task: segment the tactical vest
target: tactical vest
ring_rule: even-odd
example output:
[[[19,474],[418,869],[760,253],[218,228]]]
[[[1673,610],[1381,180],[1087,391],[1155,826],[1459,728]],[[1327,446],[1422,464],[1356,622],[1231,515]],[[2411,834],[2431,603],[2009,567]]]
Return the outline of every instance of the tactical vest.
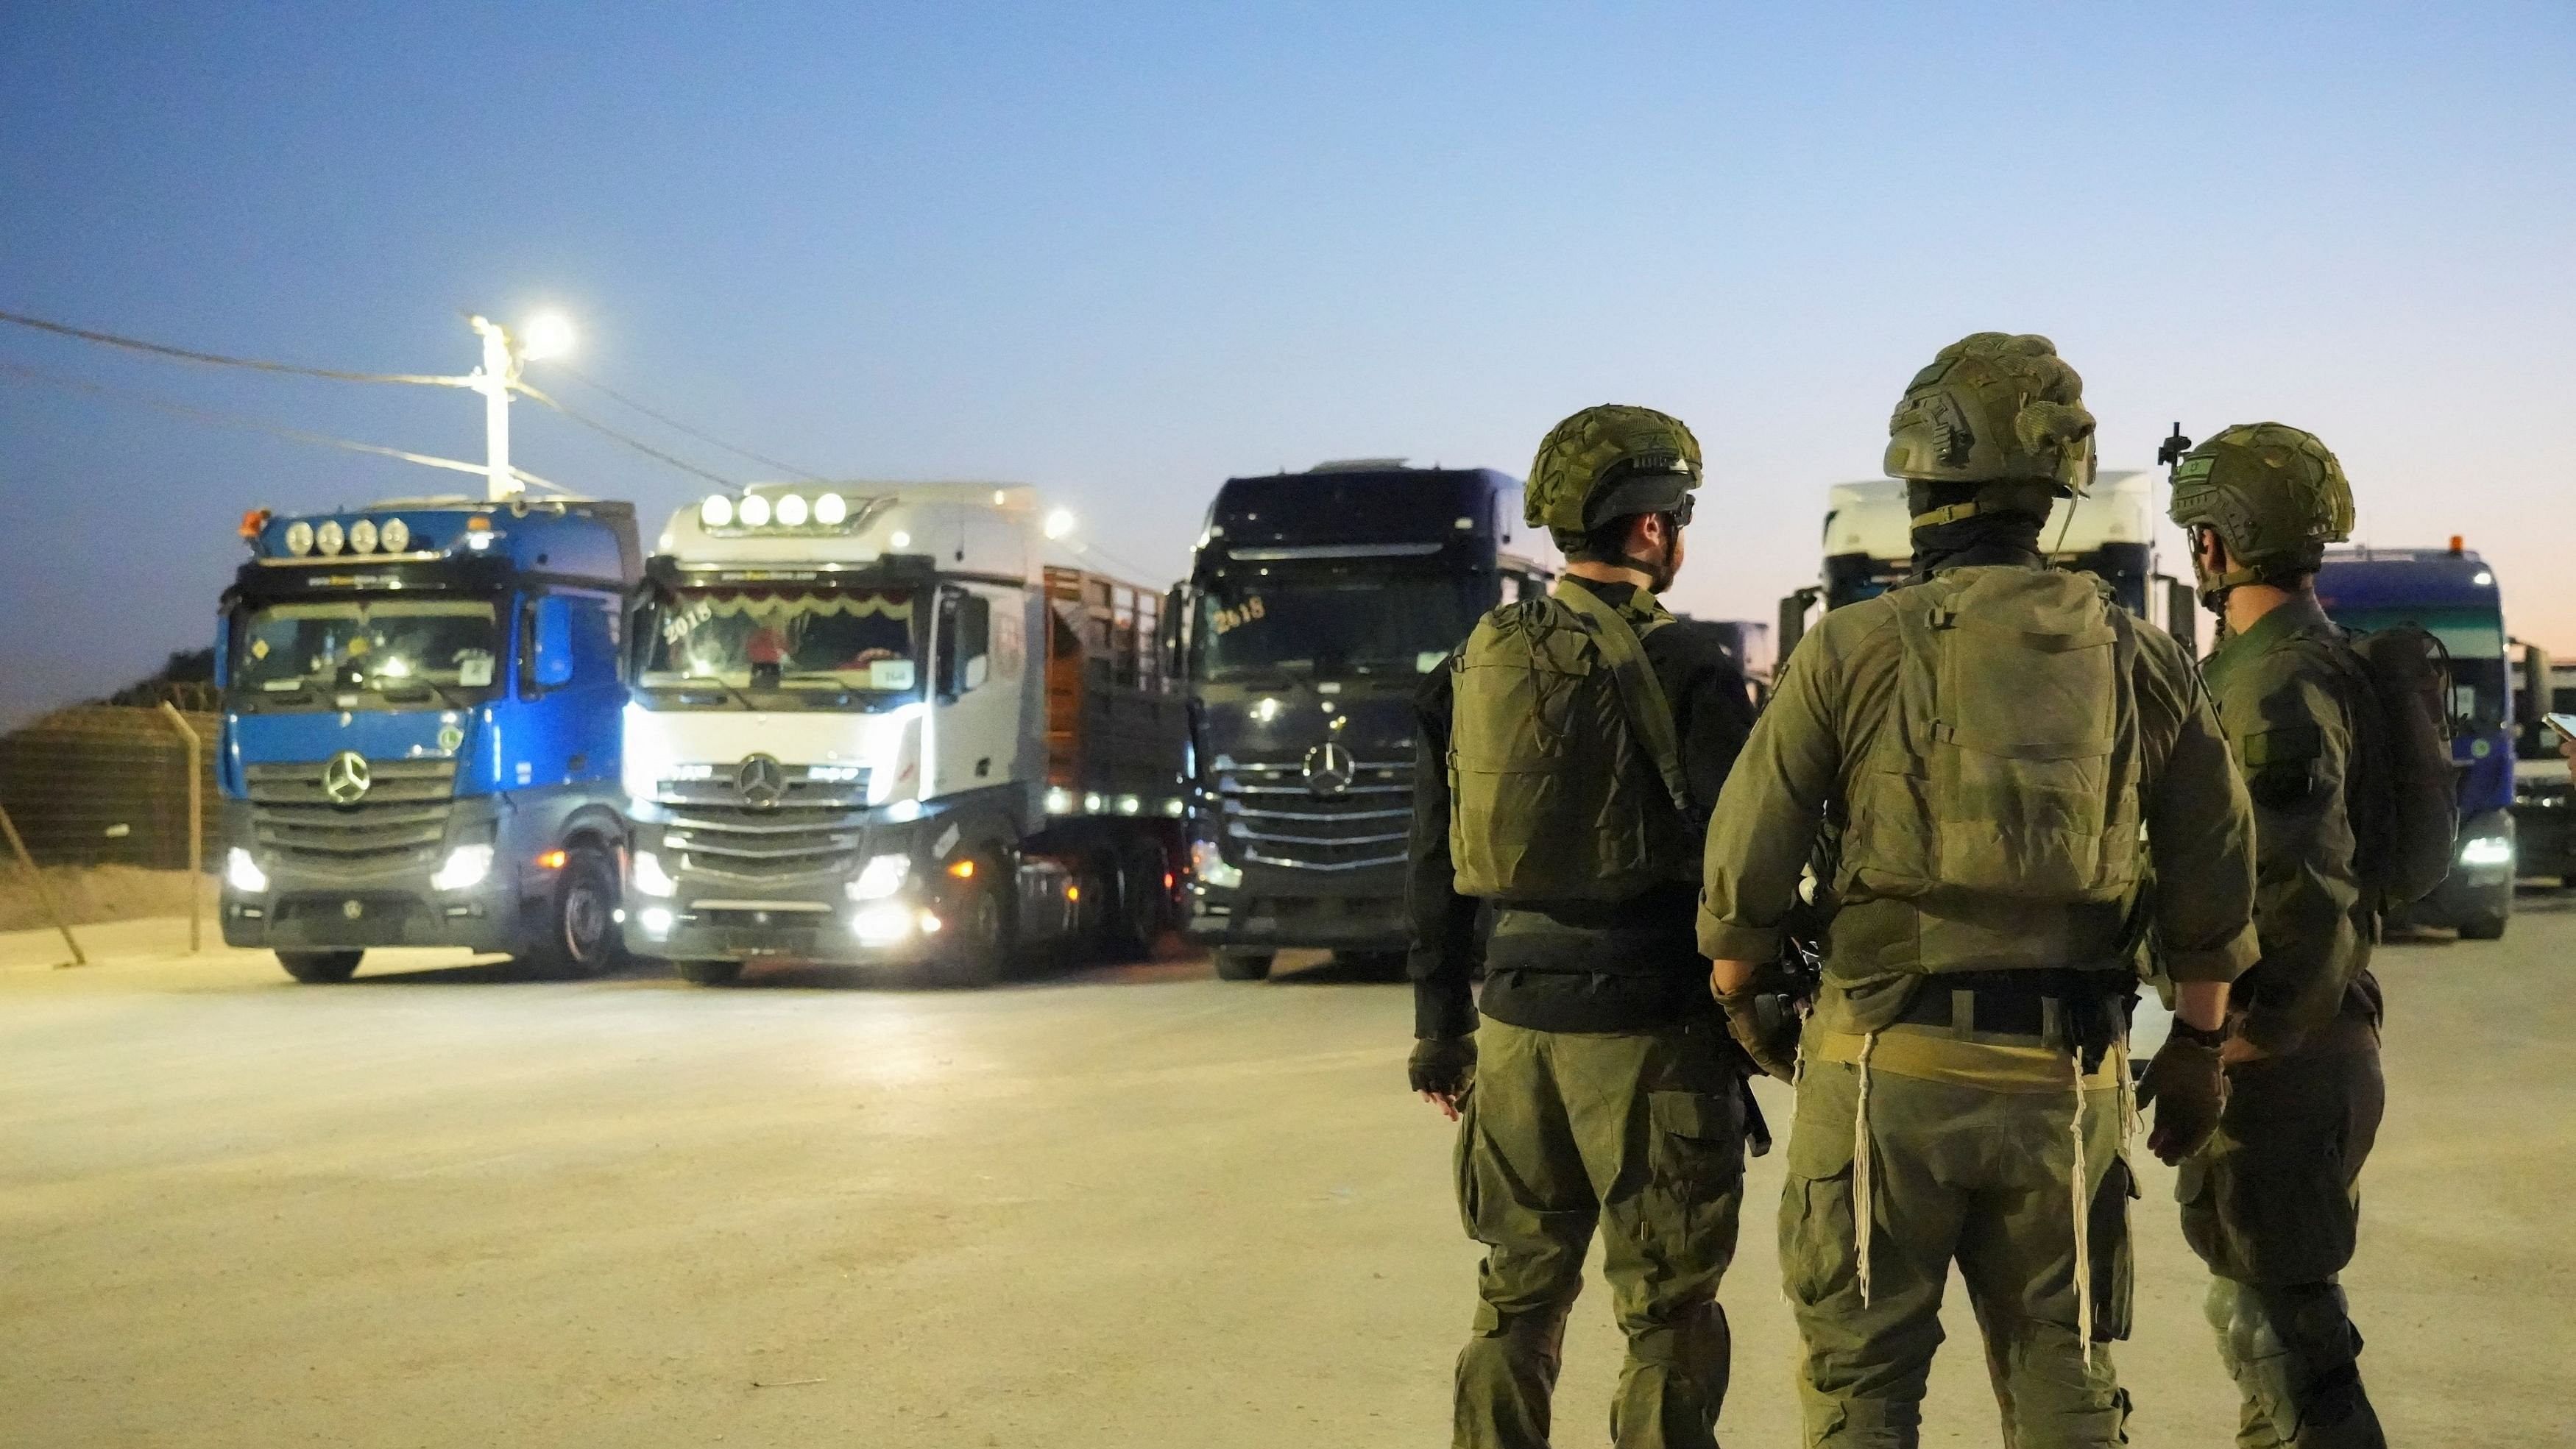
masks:
[[[1551,595],[1504,604],[1482,617],[1455,661],[1448,772],[1451,796],[1450,846],[1458,893],[1505,902],[1622,901],[1657,883],[1696,879],[1699,847],[1670,704],[1642,649],[1642,637],[1675,622],[1658,604],[1639,621],[1579,584],[1561,581]]]
[[[2137,889],[2141,866],[2140,729],[2135,689],[2136,625],[2091,576],[2029,567],[1961,569],[1892,594],[1902,655],[1894,714],[1864,755],[1848,765],[1848,817],[1836,879],[1840,890],[1921,901],[1927,910],[2011,901],[2062,906],[2123,902]]]

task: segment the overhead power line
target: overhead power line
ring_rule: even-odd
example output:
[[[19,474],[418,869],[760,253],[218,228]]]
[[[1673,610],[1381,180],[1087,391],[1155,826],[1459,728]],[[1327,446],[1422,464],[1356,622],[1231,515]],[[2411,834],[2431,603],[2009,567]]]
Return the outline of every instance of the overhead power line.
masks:
[[[549,369],[560,371],[617,403],[648,418],[723,450],[806,481],[815,482],[831,481],[822,475],[733,444],[659,411],[560,361],[547,363]]]
[[[196,351],[72,326],[22,314],[0,311],[0,321],[36,330],[184,361],[343,381],[470,388],[474,380],[465,377],[436,375],[353,372]]]
[[[259,432],[291,440],[394,459],[445,470],[488,476],[489,469],[483,465],[296,429],[262,420],[229,415],[2,361],[0,372],[66,389],[129,402],[196,421]],[[514,467],[511,473],[527,484],[567,495],[573,490]]]
[[[744,485],[688,462],[623,433],[597,420],[566,406],[541,390],[522,382],[512,384],[514,391],[559,413],[571,421],[588,428],[639,453],[738,493]]]

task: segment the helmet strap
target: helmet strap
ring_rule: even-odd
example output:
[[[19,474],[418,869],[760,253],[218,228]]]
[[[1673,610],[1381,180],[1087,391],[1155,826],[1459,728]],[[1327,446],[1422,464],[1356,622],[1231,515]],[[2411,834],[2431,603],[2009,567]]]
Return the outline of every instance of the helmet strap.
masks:
[[[1911,516],[1910,527],[1917,530],[1934,527],[1976,516],[1985,511],[1985,505],[1979,501],[1971,500],[1935,509]]]

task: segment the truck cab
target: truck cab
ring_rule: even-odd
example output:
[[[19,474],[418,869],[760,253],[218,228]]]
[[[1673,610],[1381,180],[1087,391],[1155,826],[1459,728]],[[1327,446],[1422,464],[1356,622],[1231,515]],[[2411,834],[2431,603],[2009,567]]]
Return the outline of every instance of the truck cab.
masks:
[[[2542,712],[2576,716],[2576,665],[2531,658],[2526,654],[2526,678],[2536,683],[2545,675],[2548,704],[2530,711],[2517,744],[2514,815],[2518,874],[2554,879],[2563,887],[2576,884],[2576,797],[2557,737],[2537,718]]]
[[[2432,895],[2402,911],[2398,924],[2454,927],[2467,939],[2495,939],[2504,933],[2512,911],[2517,856],[2515,815],[2516,724],[2537,718],[2544,695],[2517,686],[2497,577],[2492,567],[2455,540],[2450,548],[2331,548],[2315,580],[2319,601],[2329,616],[2349,632],[2362,633],[2403,624],[2421,627],[2438,639],[2449,659],[2454,766],[2458,782],[2459,836],[2452,870]]]
[[[755,485],[741,496],[714,495],[673,515],[634,599],[624,780],[635,831],[626,942],[704,985],[735,981],[747,962],[772,957],[969,985],[993,981],[1025,945],[1148,947],[1168,917],[1177,864],[1181,711],[1156,649],[1158,595],[1084,570],[1046,565],[1036,490],[980,483]]]
[[[1212,502],[1187,581],[1174,590],[1171,612],[1190,709],[1188,820],[1192,872],[1187,933],[1215,950],[1217,974],[1238,981],[1265,978],[1278,949],[1321,947],[1378,965],[1400,957],[1409,936],[1403,906],[1414,771],[1414,700],[1423,680],[1497,603],[1544,590],[1558,562],[1546,535],[1523,524],[1520,482],[1490,469],[1405,468],[1400,460],[1353,460],[1296,473],[1229,479]]]
[[[216,659],[223,708],[218,764],[226,849],[219,912],[228,945],[273,949],[290,975],[307,983],[347,980],[370,947],[450,946],[510,955],[537,975],[585,975],[612,964],[624,823],[620,788],[621,603],[641,564],[631,506],[594,500],[487,501],[442,497],[393,500],[358,510],[290,517],[253,513],[243,530],[253,554],[223,598]]]

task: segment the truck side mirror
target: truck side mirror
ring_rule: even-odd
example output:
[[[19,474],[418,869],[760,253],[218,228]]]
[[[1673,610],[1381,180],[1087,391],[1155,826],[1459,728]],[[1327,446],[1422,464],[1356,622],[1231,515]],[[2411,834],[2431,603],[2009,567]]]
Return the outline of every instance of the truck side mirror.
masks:
[[[2198,657],[2199,604],[2197,591],[2193,583],[2165,576],[2165,627],[2168,633],[2181,642],[2193,657]]]
[[[2520,662],[2522,676],[2518,679],[2514,715],[2518,725],[2535,725],[2551,708],[2551,671],[2549,658],[2545,650],[2537,644],[2524,644]]]
[[[1808,611],[1820,595],[1818,589],[1809,586],[1779,600],[1777,620],[1779,645],[1774,667],[1775,673],[1783,667],[1806,631]]]
[[[531,679],[539,688],[555,688],[569,683],[575,675],[574,620],[570,601],[557,595],[538,598],[534,606]]]
[[[1181,673],[1183,646],[1183,621],[1187,605],[1186,584],[1176,583],[1166,593],[1157,622],[1157,645],[1164,664],[1166,678],[1178,678]]]
[[[990,675],[990,602],[982,595],[960,592],[943,599],[938,615],[937,644],[937,691],[944,698],[954,698],[981,685]]]

